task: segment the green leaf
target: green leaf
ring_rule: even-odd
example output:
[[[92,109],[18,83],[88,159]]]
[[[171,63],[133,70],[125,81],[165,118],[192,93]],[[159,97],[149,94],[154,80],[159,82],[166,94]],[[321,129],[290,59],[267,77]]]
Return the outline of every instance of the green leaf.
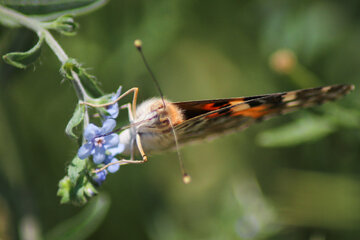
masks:
[[[84,68],[79,68],[77,72],[81,82],[85,88],[87,92],[90,96],[94,98],[98,98],[104,95],[104,94],[97,85],[96,78],[88,73],[87,72]]]
[[[81,160],[76,155],[68,167],[67,175],[59,182],[59,189],[57,195],[61,197],[60,201],[62,204],[67,203],[71,203],[75,205],[80,206],[86,204],[91,197],[95,196],[98,192],[95,186],[93,185],[92,176],[89,175],[89,170],[87,167],[87,163],[88,159]]]
[[[268,147],[283,147],[292,146],[319,139],[335,131],[335,125],[326,117],[320,117],[309,115],[309,116],[301,118],[287,125],[274,129],[264,132],[258,135],[257,141],[261,146]]]
[[[88,183],[88,179],[86,173],[86,171],[81,171],[78,178],[73,188],[71,189],[70,194],[70,199],[71,203],[77,206],[81,206],[87,203],[88,199],[88,195],[86,192],[85,185],[89,184]],[[88,193],[92,196],[96,194]]]
[[[50,20],[55,19],[60,16],[68,14],[75,15],[80,15],[88,13],[93,11],[97,9],[107,3],[107,0],[29,0],[25,1],[21,0],[5,0],[1,3],[8,7],[27,15],[37,16],[37,18],[44,20]]]
[[[70,201],[70,194],[72,186],[70,179],[68,176],[65,176],[64,178],[60,180],[59,185],[59,189],[57,193],[57,195],[61,197],[60,204],[66,203]]]
[[[86,167],[86,162],[85,158],[84,160],[81,159],[76,155],[70,164],[68,168],[68,175],[72,184],[75,185],[82,180],[81,178],[84,176],[87,170]],[[80,181],[79,180],[80,178]]]
[[[45,235],[45,240],[77,240],[86,239],[97,229],[104,219],[109,209],[110,205],[110,200],[108,196],[104,194],[102,194],[97,197],[86,207],[77,215],[61,223]]]
[[[22,68],[20,69],[25,69],[28,65],[34,62],[40,56],[41,50],[42,45],[44,37],[42,36],[41,36],[35,46],[29,50],[25,52],[12,52],[7,54],[3,56],[4,61],[9,64],[15,67]]]
[[[355,108],[353,109],[347,109],[335,104],[330,105],[332,106],[327,106],[325,107],[325,111],[327,115],[332,122],[338,126],[344,127],[355,128],[359,128],[360,126],[360,114],[359,110]]]
[[[85,114],[85,105],[79,104],[78,104],[71,119],[70,120],[67,125],[65,131],[67,135],[72,137],[76,139],[79,137],[75,135],[73,131],[73,129],[77,126],[83,121]]]
[[[72,71],[74,71],[79,77],[82,84],[86,91],[92,98],[96,98],[100,97],[104,95],[103,93],[97,85],[97,83],[94,76],[90,75],[75,59],[68,59],[68,61],[63,64],[61,68],[61,72],[66,78],[70,80],[74,80],[72,75]]]

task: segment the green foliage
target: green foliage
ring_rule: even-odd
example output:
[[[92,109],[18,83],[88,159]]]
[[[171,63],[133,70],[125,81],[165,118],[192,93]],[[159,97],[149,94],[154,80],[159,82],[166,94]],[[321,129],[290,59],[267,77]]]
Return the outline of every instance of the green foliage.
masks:
[[[73,131],[74,128],[81,124],[84,118],[85,114],[85,105],[79,104],[78,103],[72,117],[68,123],[66,127],[65,131],[67,135],[72,137],[76,139],[79,137],[75,135]]]
[[[315,227],[329,229],[357,229],[360,221],[360,217],[357,213],[359,209],[357,198],[358,200],[360,196],[360,183],[358,179],[346,176],[341,174],[323,173],[316,171],[305,171],[289,169],[280,169],[277,173],[274,183],[277,187],[278,195],[282,200],[282,204],[290,207],[284,210],[283,214],[286,214],[288,218],[283,220],[288,221],[296,220],[298,224],[308,224]],[[278,201],[276,205],[281,204]],[[293,196],[297,196],[295,199]]]
[[[57,195],[61,197],[60,203],[66,203],[71,202],[71,194],[73,186],[72,185],[70,178],[67,176],[64,177],[64,178],[59,181],[59,183]]]
[[[60,223],[54,228],[45,235],[44,240],[76,240],[87,239],[97,228],[101,223],[105,217],[109,209],[110,205],[110,201],[109,197],[105,194],[101,194],[92,200],[81,212],[67,220]]]
[[[3,60],[7,63],[15,67],[19,68],[24,69],[34,62],[38,59],[41,53],[41,49],[43,44],[44,38],[45,37],[41,36],[36,44],[29,50],[25,52],[13,52],[3,55]]]
[[[108,0],[49,0],[29,0],[25,1],[19,0],[3,0],[1,3],[10,8],[14,9],[27,15],[35,15],[39,17],[50,19],[54,19],[61,15],[68,14],[76,15],[85,14],[89,13],[104,5]]]
[[[4,64],[0,65],[0,103],[2,107],[0,124],[6,135],[0,140],[1,173],[0,218],[10,231],[16,233],[23,216],[35,209],[38,223],[46,234],[45,239],[225,239],[279,239],[360,239],[359,180],[359,112],[358,89],[337,102],[329,103],[314,114],[305,110],[297,113],[280,127],[278,118],[256,126],[235,135],[181,149],[186,166],[193,178],[192,184],[184,186],[181,182],[173,154],[149,155],[149,163],[141,167],[123,167],[120,174],[109,178],[101,191],[110,190],[112,201],[111,211],[107,211],[109,204],[97,205],[97,210],[78,218],[79,208],[61,204],[53,192],[71,153],[78,147],[62,131],[73,111],[74,113],[65,131],[72,137],[79,135],[83,110],[79,104],[74,111],[70,108],[78,101],[66,84],[59,85],[58,61],[46,47],[36,71],[18,71]],[[139,86],[141,100],[158,94],[149,81],[148,75],[132,45],[134,38],[143,39],[145,54],[167,97],[176,101],[233,97],[268,93],[340,83],[360,84],[359,17],[355,11],[360,5],[355,1],[336,2],[332,1],[233,1],[222,3],[211,1],[205,3],[188,0],[160,1],[155,3],[148,1],[114,1],[97,13],[80,19],[81,27],[76,37],[57,39],[66,53],[77,58],[62,62],[64,76],[76,87],[73,72],[78,75],[92,103],[105,102],[110,98],[100,90],[96,81],[84,64],[100,79],[104,89],[114,89],[120,84],[126,89]],[[87,203],[84,212],[102,197],[102,193],[88,201],[98,191],[90,182],[89,161],[74,158],[60,183],[58,192],[62,203],[71,202],[80,205]],[[69,14],[76,16],[89,7],[99,5],[105,1],[63,1],[6,1],[6,5],[35,14],[31,19],[39,20],[43,29],[57,31],[50,26],[57,17]],[[269,56],[276,51],[284,48],[292,50],[298,63],[292,72],[280,75],[268,66]],[[31,40],[13,30],[1,29],[1,54],[24,48],[23,43]],[[72,33],[75,26],[70,18],[64,17],[61,27]],[[14,26],[20,25],[0,14],[0,20]],[[120,111],[123,122],[128,123],[126,112]],[[32,197],[13,197],[28,191]],[[253,139],[257,136],[261,145],[256,145]],[[77,221],[69,220],[69,216],[76,216]],[[76,9],[67,8],[71,2]],[[101,229],[96,229],[102,220]],[[11,179],[15,174],[18,180]]]
[[[67,15],[62,16],[51,22],[42,22],[31,18],[20,13],[4,7],[0,5],[0,16],[2,22],[9,23],[13,26],[22,25],[36,32],[39,37],[38,43],[32,48],[25,52],[12,52],[3,56],[3,59],[9,64],[19,68],[26,68],[28,64],[32,63],[40,54],[41,47],[44,42],[51,48],[62,64],[61,71],[66,78],[72,83],[78,95],[79,100],[89,99],[93,96],[98,97],[104,94],[97,86],[93,76],[86,72],[75,59],[69,59],[61,47],[56,41],[48,30],[55,30],[64,35],[73,36],[77,28],[77,25],[71,16]],[[71,202],[75,205],[84,205],[92,197],[98,193],[92,181],[91,170],[88,163],[88,159],[82,160],[76,155],[68,167],[67,175],[59,182],[58,196],[61,197],[61,203],[67,203]],[[49,239],[85,239],[102,220],[109,206],[109,201],[105,199],[103,203],[93,204],[80,215],[70,221],[72,223],[64,223],[51,233]],[[86,114],[84,105],[78,104],[73,116],[67,125],[65,132],[70,136],[77,138],[73,131],[74,128],[83,122]],[[23,4],[23,10],[28,14],[36,13],[27,11],[39,3],[37,2]],[[43,2],[45,8],[49,10],[54,1]],[[73,7],[65,10],[74,10],[79,7],[73,4],[69,4]],[[85,124],[88,124],[89,117],[87,115]],[[13,4],[18,2],[12,1]]]
[[[76,33],[79,27],[79,26],[74,20],[72,15],[64,15],[51,22],[45,24],[45,27],[48,29],[53,29],[64,35],[69,36],[74,36]]]
[[[347,109],[334,105],[330,106],[327,106],[321,115],[308,114],[304,115],[290,123],[280,127],[264,131],[257,136],[257,141],[261,146],[268,147],[288,147],[318,140],[344,127],[348,128],[357,129],[360,127],[360,112],[355,109]]]
[[[317,140],[326,136],[336,130],[335,125],[326,117],[321,117],[313,115],[307,115],[300,118],[284,126],[273,129],[267,130],[263,132],[259,135],[257,140],[260,145],[266,147],[287,147],[309,142]]]
[[[103,95],[103,93],[99,87],[98,87],[96,82],[95,77],[89,74],[84,67],[83,67],[74,59],[69,59],[62,65],[61,70],[62,74],[68,79],[72,81],[74,81],[75,80],[73,74],[74,72],[78,76],[86,91],[91,97],[96,98],[97,98]],[[76,84],[75,89],[77,86]]]
[[[343,127],[357,129],[360,127],[360,112],[358,107],[355,107],[351,109],[349,108],[345,108],[338,105],[334,105],[330,106],[326,106],[325,111],[326,116],[328,117],[330,121],[337,125],[339,127]]]
[[[88,200],[90,198],[98,193],[95,187],[92,182],[87,164],[88,159],[81,160],[76,155],[69,165],[68,169],[67,174],[59,183],[59,187],[58,194],[61,198],[61,203],[68,203],[70,202],[75,205],[84,205]]]

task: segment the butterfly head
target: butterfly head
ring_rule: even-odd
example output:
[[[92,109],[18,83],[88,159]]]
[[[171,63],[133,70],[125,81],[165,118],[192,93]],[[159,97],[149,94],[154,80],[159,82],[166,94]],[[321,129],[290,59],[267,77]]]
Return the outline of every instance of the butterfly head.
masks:
[[[164,101],[160,98],[152,98],[143,102],[137,107],[136,116],[134,122],[134,127],[131,129],[127,129],[120,134],[120,142],[126,145],[125,150],[125,154],[129,153],[130,144],[137,134],[139,134],[142,140],[142,144],[145,151],[148,152],[165,148],[169,144],[174,142],[174,137],[172,133],[172,127],[184,122],[184,116],[181,110],[175,105],[168,100],[164,99]]]
[[[164,102],[161,98],[152,98],[140,104],[137,109],[136,116],[136,122],[141,121],[143,122],[138,126],[138,130],[143,130],[147,129],[150,131],[164,130],[164,128],[170,128],[171,124],[174,126],[184,121],[183,117],[184,118],[182,113],[180,109],[169,101],[164,98]]]

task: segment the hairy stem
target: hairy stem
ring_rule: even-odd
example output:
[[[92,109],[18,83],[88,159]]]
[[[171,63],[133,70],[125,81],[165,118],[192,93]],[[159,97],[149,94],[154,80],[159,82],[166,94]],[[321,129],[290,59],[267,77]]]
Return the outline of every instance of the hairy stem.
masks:
[[[16,11],[9,8],[3,7],[5,6],[0,5],[0,17],[2,17],[29,29],[33,30],[40,37],[38,38],[44,37],[44,40],[54,53],[62,64],[65,64],[69,59],[69,58],[62,48],[52,35],[44,26],[45,26],[41,21],[34,19]],[[74,86],[78,99],[83,101],[90,98],[87,94],[76,73],[72,71],[73,80],[71,81]]]

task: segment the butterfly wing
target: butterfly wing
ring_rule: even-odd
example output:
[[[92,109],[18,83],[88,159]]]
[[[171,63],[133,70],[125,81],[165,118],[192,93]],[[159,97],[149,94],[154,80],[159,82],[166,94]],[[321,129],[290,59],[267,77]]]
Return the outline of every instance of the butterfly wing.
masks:
[[[244,129],[253,123],[270,118],[277,115],[282,114],[296,110],[300,108],[308,107],[326,102],[335,100],[345,95],[353,89],[354,85],[334,85],[330,86],[322,87],[286,92],[248,97],[198,101],[182,102],[173,103],[181,109],[185,119],[186,120],[174,127],[177,134],[178,142],[185,143],[190,141],[201,140],[205,138]]]

